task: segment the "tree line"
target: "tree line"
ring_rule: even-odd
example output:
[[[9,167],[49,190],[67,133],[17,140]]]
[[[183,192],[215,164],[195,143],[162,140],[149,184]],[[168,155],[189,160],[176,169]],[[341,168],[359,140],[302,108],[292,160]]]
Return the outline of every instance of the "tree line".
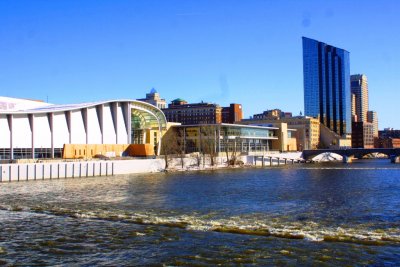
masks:
[[[198,131],[198,135],[195,141],[185,138],[186,133],[184,129],[179,127],[172,127],[163,135],[162,140],[161,153],[165,161],[165,169],[168,169],[173,159],[179,159],[181,167],[183,169],[185,164],[184,160],[187,156],[187,150],[188,146],[187,142],[191,142],[193,153],[190,153],[190,156],[195,159],[196,167],[205,166],[208,160],[211,166],[217,165],[216,159],[220,152],[224,153],[226,160],[225,165],[230,166],[240,163],[237,159],[238,152],[236,143],[236,139],[229,139],[227,129],[219,126],[199,126]]]

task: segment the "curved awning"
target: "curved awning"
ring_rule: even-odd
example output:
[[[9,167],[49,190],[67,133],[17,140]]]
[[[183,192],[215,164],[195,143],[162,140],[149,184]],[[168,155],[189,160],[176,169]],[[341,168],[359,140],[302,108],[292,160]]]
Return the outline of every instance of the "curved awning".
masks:
[[[136,118],[139,125],[131,125],[139,129],[158,128],[162,130],[166,128],[167,122],[164,114],[161,110],[154,106],[145,102],[135,101],[131,103],[132,124]]]

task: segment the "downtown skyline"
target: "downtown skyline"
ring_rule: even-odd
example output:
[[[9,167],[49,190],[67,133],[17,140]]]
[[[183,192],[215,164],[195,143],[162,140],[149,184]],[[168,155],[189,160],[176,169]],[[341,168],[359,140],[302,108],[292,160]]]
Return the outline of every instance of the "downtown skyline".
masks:
[[[189,102],[215,102],[224,106],[233,103],[242,103],[245,118],[267,109],[278,108],[292,112],[296,116],[301,110],[304,115],[302,52],[301,37],[306,36],[350,51],[350,74],[362,73],[368,76],[370,103],[370,109],[378,112],[380,129],[387,127],[400,128],[400,122],[392,110],[398,96],[397,79],[400,61],[400,53],[395,49],[400,43],[400,38],[391,32],[400,25],[396,13],[400,6],[396,1],[384,1],[380,4],[352,1],[344,11],[336,6],[337,1],[328,1],[320,6],[317,1],[294,2],[251,1],[246,3],[211,2],[153,1],[144,3],[125,1],[110,3],[103,1],[70,2],[62,1],[55,3],[44,1],[1,1],[0,6],[0,36],[3,41],[0,45],[0,96],[47,100],[51,103],[71,103],[123,98],[142,98],[153,86],[168,102],[180,96]]]

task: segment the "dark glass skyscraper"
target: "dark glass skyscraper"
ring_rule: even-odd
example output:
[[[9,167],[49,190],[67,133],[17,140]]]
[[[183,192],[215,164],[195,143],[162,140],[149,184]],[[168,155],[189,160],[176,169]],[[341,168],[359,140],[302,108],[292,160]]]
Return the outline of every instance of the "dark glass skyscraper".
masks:
[[[305,116],[319,117],[321,123],[340,135],[351,134],[351,98],[349,52],[345,50],[311,39],[303,37],[303,62],[304,84],[304,92]]]

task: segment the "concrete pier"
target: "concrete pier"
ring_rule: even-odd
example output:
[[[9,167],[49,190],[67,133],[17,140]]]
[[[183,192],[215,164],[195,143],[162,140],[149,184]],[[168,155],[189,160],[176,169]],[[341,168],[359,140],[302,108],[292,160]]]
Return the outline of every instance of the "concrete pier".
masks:
[[[251,165],[262,166],[262,167],[269,166],[278,166],[291,164],[292,165],[296,163],[301,163],[303,162],[299,159],[282,157],[272,156],[267,156],[264,155],[260,156],[249,156],[254,158],[253,159],[252,162],[254,163]]]
[[[391,163],[400,163],[400,157],[396,155],[390,155],[390,158],[389,156]]]

